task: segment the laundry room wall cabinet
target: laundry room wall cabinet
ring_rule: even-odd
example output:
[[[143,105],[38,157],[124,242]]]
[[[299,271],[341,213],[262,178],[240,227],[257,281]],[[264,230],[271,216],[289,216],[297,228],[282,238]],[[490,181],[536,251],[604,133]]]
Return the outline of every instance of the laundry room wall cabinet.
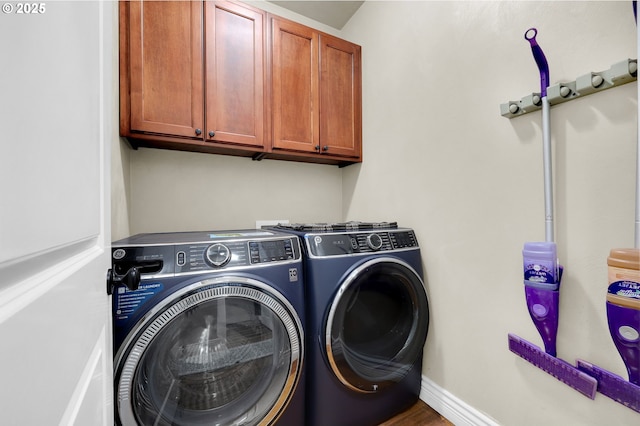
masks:
[[[250,157],[256,160],[267,158],[330,164],[343,166],[361,161],[362,128],[361,107],[361,59],[360,46],[296,23],[285,20],[248,5],[227,1],[166,1],[160,2],[120,1],[120,132],[134,148],[148,147]]]
[[[134,147],[141,146],[223,153],[250,156],[256,151],[263,151],[265,146],[264,45],[265,12],[244,5],[228,2],[158,2],[130,1],[120,3],[120,43],[121,135],[126,136]]]
[[[273,152],[300,151],[325,155],[361,158],[362,121],[361,102],[361,47],[294,22],[270,15],[271,37],[271,52],[273,99]]]

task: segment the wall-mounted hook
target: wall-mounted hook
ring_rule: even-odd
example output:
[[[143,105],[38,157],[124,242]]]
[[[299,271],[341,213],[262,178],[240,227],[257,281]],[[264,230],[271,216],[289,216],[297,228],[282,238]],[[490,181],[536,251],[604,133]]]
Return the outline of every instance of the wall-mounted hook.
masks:
[[[576,90],[576,83],[574,80],[573,82],[561,83],[555,85],[548,88],[548,95],[549,103],[553,105],[565,102],[579,96],[579,94]]]
[[[559,83],[547,89],[547,95],[550,105],[554,105],[597,92],[637,80],[637,59],[627,59],[614,64],[607,70],[600,72],[592,72],[578,77],[575,81]],[[540,95],[538,92],[524,97],[519,101],[509,101],[500,105],[501,115],[507,118],[511,118],[541,109]]]
[[[515,116],[524,114],[535,111],[541,109],[542,104],[541,93],[533,93],[524,97],[519,101],[510,101],[507,103],[501,105],[501,115],[506,116]]]

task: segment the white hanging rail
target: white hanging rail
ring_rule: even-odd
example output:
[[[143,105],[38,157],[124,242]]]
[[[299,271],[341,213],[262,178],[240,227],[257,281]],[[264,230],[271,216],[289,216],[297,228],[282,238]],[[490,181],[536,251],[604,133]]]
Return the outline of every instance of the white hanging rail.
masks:
[[[628,59],[614,64],[608,70],[600,72],[592,72],[579,77],[575,81],[559,83],[548,87],[547,92],[548,101],[551,106],[594,93],[631,82],[637,79],[637,59]],[[539,93],[533,93],[524,97],[519,101],[509,101],[500,105],[501,115],[509,119],[515,117],[542,109],[542,99]]]

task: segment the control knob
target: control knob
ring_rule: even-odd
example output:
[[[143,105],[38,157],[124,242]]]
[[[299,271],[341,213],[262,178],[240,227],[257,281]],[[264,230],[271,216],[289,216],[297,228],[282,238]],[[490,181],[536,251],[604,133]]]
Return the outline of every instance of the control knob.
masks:
[[[379,235],[374,233],[375,234],[372,234],[368,235],[366,240],[368,247],[372,249],[373,250],[378,250],[382,247],[383,243],[382,239]]]
[[[208,247],[205,253],[205,257],[208,263],[214,267],[221,267],[228,263],[231,257],[231,252],[229,248],[223,244],[219,243],[215,243]]]

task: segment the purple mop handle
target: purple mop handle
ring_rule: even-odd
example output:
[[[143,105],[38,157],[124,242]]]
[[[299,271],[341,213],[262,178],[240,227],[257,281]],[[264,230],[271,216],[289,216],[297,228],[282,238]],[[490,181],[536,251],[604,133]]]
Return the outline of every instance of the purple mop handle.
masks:
[[[537,28],[531,28],[526,31],[524,36],[526,40],[530,43],[532,52],[540,73],[541,97],[545,97],[547,93],[547,88],[549,84],[549,69],[547,61],[543,51],[536,41],[537,32]]]

